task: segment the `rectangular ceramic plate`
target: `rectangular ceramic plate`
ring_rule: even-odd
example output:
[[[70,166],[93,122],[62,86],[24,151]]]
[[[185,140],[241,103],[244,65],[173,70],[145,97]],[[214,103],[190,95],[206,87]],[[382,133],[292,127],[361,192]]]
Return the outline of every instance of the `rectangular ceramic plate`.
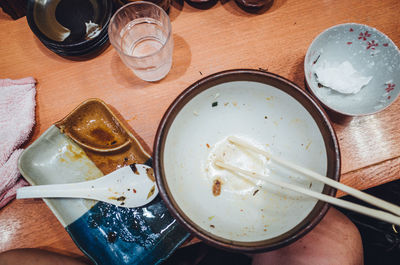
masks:
[[[19,162],[20,172],[31,185],[36,185],[77,182],[98,178],[122,166],[134,163],[144,163],[151,166],[151,159],[129,130],[101,100],[92,99],[84,102],[62,120],[53,125],[22,153]],[[70,235],[80,249],[97,264],[158,264],[164,260],[180,245],[190,236],[176,221],[169,213],[162,200],[158,196],[154,201],[143,207],[132,209],[122,208],[105,203],[81,199],[43,199]],[[92,151],[71,139],[68,135],[90,146],[97,144],[97,147],[114,148],[112,152],[98,152]],[[126,141],[130,141],[128,145],[121,144],[122,148],[115,150],[118,145]]]

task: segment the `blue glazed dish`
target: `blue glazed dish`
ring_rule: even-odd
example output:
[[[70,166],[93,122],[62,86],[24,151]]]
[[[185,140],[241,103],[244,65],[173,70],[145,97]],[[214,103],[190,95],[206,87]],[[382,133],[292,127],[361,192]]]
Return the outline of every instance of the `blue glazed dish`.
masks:
[[[98,178],[126,164],[137,163],[144,163],[152,167],[152,160],[129,130],[101,100],[92,99],[82,103],[63,120],[53,125],[45,132],[30,146],[22,154],[19,161],[20,172],[31,185],[36,185],[77,182]],[[131,209],[119,207],[105,203],[82,199],[43,199],[77,245],[95,264],[102,265],[118,264],[127,265],[158,264],[167,259],[190,235],[171,215],[161,199],[158,197],[150,203],[142,207]],[[97,154],[79,145],[68,136],[68,125],[76,126],[75,119],[80,117],[83,125],[86,118],[91,118],[95,116],[101,123],[109,121],[113,122],[115,126],[113,131],[120,135],[115,136],[112,141],[117,143],[123,141],[125,137],[129,138],[130,146],[108,153]],[[103,161],[99,158],[107,158],[108,164]],[[97,113],[89,115],[92,111]],[[77,115],[84,112],[83,116]]]
[[[72,238],[85,254],[91,258],[97,265],[122,264],[159,264],[172,254],[175,249],[187,239],[189,235],[184,229],[179,226],[175,220],[169,213],[161,199],[158,196],[150,205],[136,209],[122,208],[101,202],[97,203],[94,207],[80,218],[65,228]]]

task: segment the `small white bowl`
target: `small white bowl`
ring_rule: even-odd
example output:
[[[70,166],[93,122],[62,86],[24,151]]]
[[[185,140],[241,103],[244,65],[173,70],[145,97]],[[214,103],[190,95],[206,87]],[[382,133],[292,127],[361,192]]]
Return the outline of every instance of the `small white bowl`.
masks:
[[[400,89],[400,52],[398,48],[387,36],[376,29],[365,25],[353,23],[347,23],[332,27],[324,31],[316,37],[310,46],[306,54],[304,65],[306,82],[311,93],[327,108],[335,112],[350,116],[358,116],[376,113],[388,107],[398,97]],[[322,85],[316,73],[317,69],[321,69],[325,66],[337,67],[346,61],[351,64],[357,73],[364,77],[373,77],[359,92],[352,94],[345,94],[328,87]],[[345,80],[345,75],[335,77],[335,82]]]

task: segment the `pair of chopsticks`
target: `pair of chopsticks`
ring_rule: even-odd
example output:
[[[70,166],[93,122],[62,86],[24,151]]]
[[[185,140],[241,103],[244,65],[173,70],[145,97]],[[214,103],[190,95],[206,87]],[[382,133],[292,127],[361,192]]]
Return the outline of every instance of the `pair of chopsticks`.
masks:
[[[228,141],[236,145],[250,150],[256,153],[263,155],[268,159],[270,159],[281,165],[296,171],[320,181],[330,186],[341,190],[357,198],[387,211],[387,212],[370,208],[330,196],[288,183],[273,179],[257,173],[239,168],[221,161],[215,161],[215,164],[220,167],[235,172],[241,173],[241,175],[249,177],[250,179],[254,178],[259,179],[284,188],[313,197],[319,200],[363,214],[393,224],[400,225],[400,207],[388,202],[348,186],[322,175],[277,157],[246,142],[236,137],[228,137]],[[388,213],[389,212],[394,213],[395,215]]]

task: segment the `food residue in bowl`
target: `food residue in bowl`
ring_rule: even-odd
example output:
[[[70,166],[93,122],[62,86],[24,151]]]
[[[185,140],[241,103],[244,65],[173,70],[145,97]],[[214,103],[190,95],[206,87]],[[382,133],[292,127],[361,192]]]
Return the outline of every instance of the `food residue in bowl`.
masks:
[[[222,181],[218,178],[213,181],[212,191],[214,196],[218,196],[222,193],[221,192]]]
[[[205,162],[205,175],[210,184],[210,191],[215,196],[222,196],[225,192],[247,197],[253,197],[253,195],[259,188],[263,182],[259,180],[254,183],[243,178],[230,171],[221,168],[215,165],[215,161],[222,161],[250,171],[256,172],[263,175],[269,175],[270,171],[267,166],[269,162],[264,156],[244,150],[228,141],[228,136],[208,148],[209,152],[207,159]],[[239,137],[256,146],[263,149],[264,146],[259,144],[256,142],[246,138]]]
[[[101,30],[101,27],[97,24],[91,21],[87,22],[85,22],[86,30],[86,38],[88,39],[92,39],[96,37],[100,34]]]
[[[344,94],[355,94],[357,93],[370,82],[373,77],[371,76],[364,76],[359,72],[355,70],[353,66],[349,61],[345,61],[340,64],[332,64],[325,60],[320,63],[316,64],[314,70],[318,84]]]

